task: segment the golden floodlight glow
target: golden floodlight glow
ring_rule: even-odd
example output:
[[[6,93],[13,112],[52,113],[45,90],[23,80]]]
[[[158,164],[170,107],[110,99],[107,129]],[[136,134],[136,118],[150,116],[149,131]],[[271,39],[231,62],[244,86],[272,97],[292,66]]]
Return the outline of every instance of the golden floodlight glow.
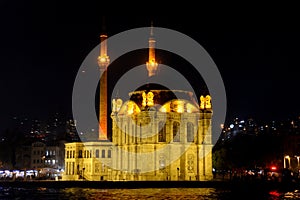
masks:
[[[127,113],[128,115],[135,114],[140,112],[140,110],[136,103],[133,101],[128,101],[127,104]]]
[[[147,106],[153,106],[154,104],[154,99],[153,101],[154,95],[152,92],[148,92],[147,95]]]
[[[205,108],[207,109],[211,109],[212,108],[211,103],[211,99],[210,95],[206,95],[205,100]]]
[[[123,103],[122,99],[117,99],[116,102],[116,111],[118,112],[120,109]]]
[[[128,102],[127,107],[127,114],[129,115],[133,114],[134,110],[134,102]]]
[[[121,105],[120,103],[120,108],[117,107],[118,116],[119,115],[125,115],[123,114],[128,115],[136,114],[140,112],[141,112],[141,111],[138,105],[133,101],[130,100],[123,103],[125,104]]]
[[[154,94],[152,92],[148,92],[147,95],[144,91],[142,94],[143,101],[142,99],[142,105],[143,107],[147,106],[152,107],[150,106],[154,106],[154,102],[153,97],[154,99]]]
[[[116,100],[114,98],[112,101],[112,112],[116,112],[117,108],[116,110]]]
[[[181,113],[185,112],[184,111],[184,102],[182,101],[176,101],[177,106],[176,107],[176,112]]]
[[[202,94],[200,97],[200,109],[210,109],[212,108],[211,101],[211,97],[210,95],[206,95],[205,98]]]
[[[166,103],[162,106],[160,107],[159,111],[162,112],[169,112],[173,111],[179,113],[183,113],[185,112],[190,113],[199,112],[199,111],[198,107],[197,107],[189,102],[190,101],[182,100],[177,100],[173,101],[170,101]],[[172,106],[172,110],[171,108]]]
[[[144,108],[147,104],[147,96],[145,92],[143,92],[142,95],[143,98],[142,105]]]
[[[100,62],[106,62],[106,58],[104,57],[100,57]]]
[[[191,105],[193,104],[188,103],[187,102],[186,107],[188,113],[193,113],[191,112],[195,111],[195,106]],[[197,110],[196,109],[196,111],[197,111]]]
[[[161,106],[162,107],[158,110],[161,112],[165,112],[163,113],[167,112],[166,105],[165,105]]]
[[[204,109],[205,107],[205,98],[202,94],[200,97],[200,109]]]

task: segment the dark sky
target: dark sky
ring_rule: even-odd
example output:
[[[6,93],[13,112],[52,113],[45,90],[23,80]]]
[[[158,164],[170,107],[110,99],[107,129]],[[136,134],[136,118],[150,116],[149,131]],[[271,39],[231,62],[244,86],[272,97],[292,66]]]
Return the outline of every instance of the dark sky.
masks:
[[[102,12],[95,12],[85,7],[81,9],[73,10],[67,7],[54,4],[46,5],[38,5],[27,3],[26,1],[14,4],[4,0],[0,5],[1,28],[0,39],[0,55],[1,61],[0,86],[1,94],[0,114],[1,128],[5,127],[8,120],[15,116],[34,118],[46,118],[55,112],[61,112],[71,116],[72,89],[76,74],[82,62],[91,50],[99,44],[99,36],[102,24]],[[294,26],[265,21],[246,22],[233,24],[225,22],[209,22],[197,15],[192,17],[174,16],[138,16],[130,17],[125,15],[115,16],[105,16],[108,36],[133,28],[149,26],[152,19],[155,26],[173,29],[181,32],[193,38],[203,46],[213,59],[220,71],[226,88],[228,105],[227,119],[252,117],[259,120],[283,119],[300,115],[300,103],[299,90],[300,80],[298,71],[300,50],[300,33]],[[137,58],[138,62],[146,60],[148,55],[142,58]]]

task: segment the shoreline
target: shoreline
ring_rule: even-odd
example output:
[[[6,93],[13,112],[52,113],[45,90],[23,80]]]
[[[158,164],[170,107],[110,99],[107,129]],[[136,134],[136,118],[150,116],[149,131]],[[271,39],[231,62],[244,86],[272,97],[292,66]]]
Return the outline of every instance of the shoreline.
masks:
[[[234,190],[269,190],[273,189],[282,190],[288,189],[290,190],[299,189],[299,183],[289,182],[276,182],[254,181],[190,181],[65,181],[61,180],[57,181],[51,181],[36,180],[32,181],[0,181],[0,187],[27,188],[55,188],[60,189],[67,188],[74,188],[78,187],[83,188],[106,189],[129,189],[152,188],[216,188]]]

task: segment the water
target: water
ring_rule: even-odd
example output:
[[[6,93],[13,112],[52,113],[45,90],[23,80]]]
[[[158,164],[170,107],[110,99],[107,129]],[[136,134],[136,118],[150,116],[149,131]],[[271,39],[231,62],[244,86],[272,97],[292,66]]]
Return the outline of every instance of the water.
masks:
[[[37,199],[50,200],[58,199],[67,200],[76,200],[78,199],[82,200],[87,199],[91,200],[102,199],[113,199],[117,200],[120,199],[124,200],[145,199],[153,199],[157,200],[174,199],[178,200],[185,199],[219,200],[242,199],[252,199],[254,200],[259,199],[276,200],[283,199],[283,193],[275,190],[266,192],[249,191],[245,193],[245,191],[233,191],[216,188],[154,188],[132,189],[105,189],[83,188],[65,188],[61,189],[47,188],[40,187],[31,189],[27,188],[8,188],[0,187],[0,199],[39,200]]]

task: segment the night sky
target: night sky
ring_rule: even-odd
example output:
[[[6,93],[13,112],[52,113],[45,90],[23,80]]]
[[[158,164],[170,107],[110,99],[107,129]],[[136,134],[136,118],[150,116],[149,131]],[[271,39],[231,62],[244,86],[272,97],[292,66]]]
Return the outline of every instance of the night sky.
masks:
[[[99,44],[103,16],[98,12],[85,8],[73,10],[55,5],[35,5],[22,2],[13,5],[7,1],[2,1],[0,5],[1,28],[0,47],[1,68],[0,79],[1,100],[0,109],[0,125],[1,129],[6,127],[9,120],[15,116],[19,117],[38,118],[43,119],[56,112],[60,112],[72,117],[71,109],[73,84],[77,72],[82,62],[91,50]],[[283,119],[300,115],[300,103],[299,90],[300,80],[298,71],[300,50],[300,32],[293,26],[277,24],[261,20],[258,26],[256,22],[245,22],[240,26],[224,22],[207,22],[204,18],[195,16],[191,17],[173,16],[166,17],[158,16],[109,16],[105,16],[107,35],[113,35],[129,29],[149,26],[152,19],[155,26],[177,30],[189,36],[199,42],[211,56],[219,69],[227,92],[227,119],[230,120],[235,117],[244,118],[252,117],[263,121]],[[137,57],[135,62],[142,64],[147,58],[147,51],[145,56]],[[163,55],[159,58],[163,60]]]

